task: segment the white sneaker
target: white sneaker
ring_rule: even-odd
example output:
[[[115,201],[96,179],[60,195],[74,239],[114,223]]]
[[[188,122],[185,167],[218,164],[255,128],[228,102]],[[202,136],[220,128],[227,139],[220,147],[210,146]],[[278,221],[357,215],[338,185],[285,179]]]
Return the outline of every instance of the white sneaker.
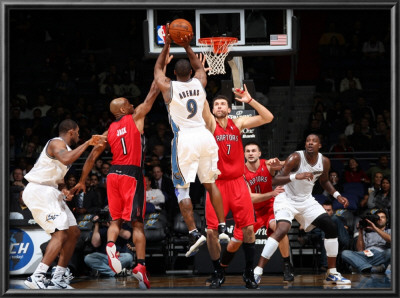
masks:
[[[189,235],[189,243],[190,247],[185,256],[188,257],[194,256],[199,250],[202,245],[206,243],[206,238],[205,236],[200,234],[200,233],[196,231],[190,234]]]
[[[47,281],[44,275],[31,275],[31,276],[27,278],[28,279],[24,281],[24,284],[31,289],[46,289],[47,287]]]
[[[54,279],[54,278],[50,281],[47,287],[47,289],[75,289],[69,285],[65,282],[64,278],[63,277],[59,279]]]
[[[63,276],[64,281],[68,284],[70,284],[70,282],[74,277],[69,268],[67,266],[66,271]],[[56,266],[54,266],[51,271],[51,276],[53,279],[55,271],[56,270]]]
[[[346,285],[351,284],[351,282],[350,280],[343,277],[339,272],[333,273],[328,273],[327,271],[326,276],[326,277],[324,281],[324,284],[331,284],[342,285]]]
[[[119,273],[122,271],[122,265],[119,259],[118,258],[118,252],[116,251],[116,247],[114,243],[110,242],[109,242],[106,247],[106,254],[107,252],[109,266],[114,272],[118,274]]]

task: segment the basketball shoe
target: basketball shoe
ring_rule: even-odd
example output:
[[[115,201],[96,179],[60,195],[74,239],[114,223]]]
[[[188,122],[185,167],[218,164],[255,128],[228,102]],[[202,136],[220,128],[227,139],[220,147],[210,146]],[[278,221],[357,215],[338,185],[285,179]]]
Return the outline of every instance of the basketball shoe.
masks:
[[[246,269],[242,276],[245,283],[246,288],[251,289],[258,289],[259,287],[256,281],[255,280],[254,273],[253,269]]]
[[[210,286],[208,287],[212,289],[220,288],[223,283],[224,283],[225,279],[225,273],[223,268],[219,269],[221,270],[215,270],[210,278],[206,280],[206,286]]]
[[[47,284],[47,289],[74,289],[73,287],[66,283],[63,276],[59,276],[58,278],[52,278],[48,285]]]
[[[24,281],[24,284],[31,289],[47,289],[47,279],[46,279],[44,274],[40,274],[38,275],[32,275],[27,278],[28,279]]]
[[[326,275],[324,282],[325,285],[331,284],[342,285],[346,285],[351,284],[351,282],[350,280],[343,277],[339,272],[331,273],[327,272]]]
[[[186,257],[190,257],[196,254],[199,250],[200,246],[201,246],[206,243],[206,237],[196,230],[191,233],[189,233],[189,249],[185,255]]]
[[[224,224],[220,224],[218,225],[219,241],[221,243],[228,243],[230,241],[230,237],[226,234],[226,225]]]
[[[147,272],[146,267],[140,264],[139,264],[132,270],[132,274],[139,282],[139,287],[142,289],[149,289],[150,287],[150,283],[147,276]]]
[[[291,264],[292,263],[284,263],[284,272],[283,270],[284,276],[284,281],[288,281],[289,282],[294,280],[294,277],[293,268]]]
[[[106,248],[106,250],[108,258],[109,267],[117,274],[121,272],[122,268],[122,266],[120,261],[118,258],[119,254],[116,250],[116,248],[115,243],[111,242],[108,242]]]

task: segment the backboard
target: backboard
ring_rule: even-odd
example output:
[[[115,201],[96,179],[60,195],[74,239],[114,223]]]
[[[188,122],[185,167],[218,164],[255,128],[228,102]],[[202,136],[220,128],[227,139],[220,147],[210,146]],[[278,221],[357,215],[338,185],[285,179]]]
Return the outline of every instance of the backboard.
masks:
[[[296,27],[296,22],[293,21],[293,9],[259,9],[255,10],[249,9],[189,9],[185,10],[171,9],[147,9],[147,18],[144,23],[145,55],[152,58],[157,57],[163,48],[162,26],[178,18],[183,18],[189,21],[193,26],[194,36],[191,45],[195,53],[201,52],[200,46],[198,42],[198,38],[211,37],[235,37],[239,39],[231,51],[230,56],[259,56],[293,54],[296,50],[296,42],[294,42]],[[173,43],[169,51],[177,57],[183,56],[185,52],[183,48]]]

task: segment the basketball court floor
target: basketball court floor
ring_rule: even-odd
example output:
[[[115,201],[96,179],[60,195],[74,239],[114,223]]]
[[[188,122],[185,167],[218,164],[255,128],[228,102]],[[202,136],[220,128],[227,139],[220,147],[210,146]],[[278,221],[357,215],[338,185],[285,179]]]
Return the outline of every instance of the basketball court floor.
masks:
[[[325,274],[320,274],[313,274],[295,275],[295,281],[288,283],[283,281],[283,275],[264,275],[260,284],[260,291],[288,291],[292,295],[306,293],[310,291],[326,291],[327,295],[331,291],[346,291],[348,295],[356,290],[374,290],[389,291],[392,286],[390,275],[380,274],[363,275],[361,274],[342,274],[353,282],[350,286],[324,286],[323,281]],[[159,290],[166,291],[189,291],[194,294],[197,292],[205,293],[224,292],[228,295],[244,291],[248,293],[249,290],[245,288],[241,275],[227,275],[226,280],[220,289],[212,290],[205,286],[205,280],[210,276],[204,275],[178,274],[163,274],[165,275],[150,276],[151,287],[150,291],[158,292]],[[127,291],[135,293],[138,291],[144,291],[139,289],[137,280],[132,276],[113,278],[94,278],[83,276],[75,278],[71,281],[71,286],[76,289],[70,291],[88,290],[102,293],[108,290],[119,290],[125,293]],[[26,288],[24,284],[25,276],[16,276],[10,278],[10,289],[33,291]]]

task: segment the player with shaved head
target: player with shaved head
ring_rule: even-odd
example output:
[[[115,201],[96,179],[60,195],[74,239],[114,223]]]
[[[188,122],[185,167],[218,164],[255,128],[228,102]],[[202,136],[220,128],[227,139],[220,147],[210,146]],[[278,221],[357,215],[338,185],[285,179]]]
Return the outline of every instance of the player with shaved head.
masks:
[[[136,249],[137,264],[131,273],[138,279],[140,288],[145,289],[150,288],[150,283],[148,279],[145,264],[145,256],[146,240],[144,232],[145,200],[145,185],[143,173],[144,155],[144,121],[146,114],[150,111],[155,100],[160,92],[154,80],[145,101],[134,109],[133,105],[125,98],[114,98],[110,104],[110,110],[116,119],[103,134],[107,136],[107,140],[113,156],[106,182],[109,211],[112,219],[107,234],[108,241],[106,249],[110,268],[117,274],[123,270],[116,249],[115,242],[121,230],[121,226],[124,221],[131,222],[133,230],[132,239]],[[88,157],[84,165],[79,183],[71,190],[75,193],[85,189],[85,180],[95,161],[106,148],[100,147],[95,147]],[[173,58],[166,54],[166,65]]]
[[[278,194],[275,198],[274,205],[274,209],[276,224],[276,229],[267,240],[261,255],[258,265],[254,270],[255,279],[258,284],[263,273],[263,268],[274,253],[283,237],[289,232],[292,222],[294,218],[303,226],[306,232],[318,227],[325,232],[325,236],[324,245],[327,253],[328,265],[328,269],[324,280],[324,284],[331,285],[350,285],[351,281],[343,277],[336,269],[336,259],[338,252],[338,238],[336,225],[332,220],[325,210],[315,199],[312,195],[312,190],[316,181],[319,179],[321,186],[340,203],[346,208],[349,204],[348,200],[339,193],[330,182],[328,175],[330,168],[330,160],[319,152],[321,145],[319,137],[313,133],[307,136],[305,144],[305,150],[297,151],[291,154],[286,160],[282,169],[272,180],[273,185],[284,185],[285,192]]]

